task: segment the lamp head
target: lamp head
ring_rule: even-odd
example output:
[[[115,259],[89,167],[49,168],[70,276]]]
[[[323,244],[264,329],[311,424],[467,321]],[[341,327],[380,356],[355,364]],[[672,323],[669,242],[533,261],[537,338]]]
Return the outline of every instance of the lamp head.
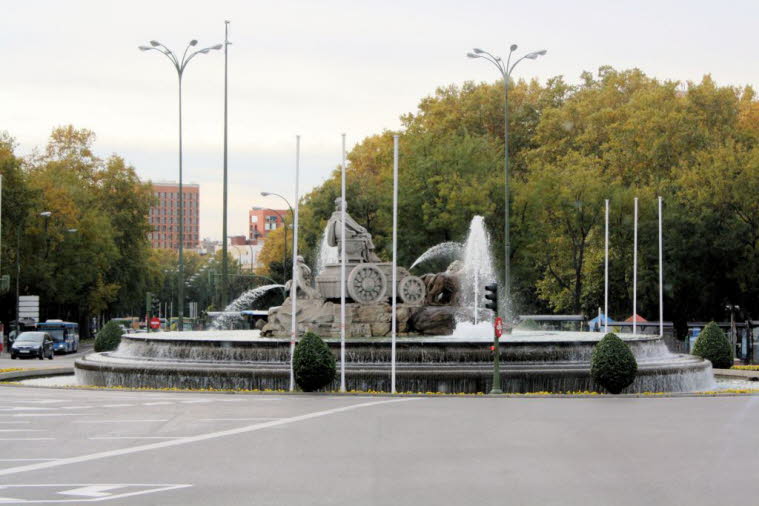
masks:
[[[194,39],[189,42],[190,47],[191,46],[193,46],[197,45],[198,41],[195,39]]]
[[[467,57],[470,58],[479,58],[479,56],[471,52],[469,52],[468,54],[467,52]]]
[[[150,43],[150,44],[152,47],[156,47],[160,45],[160,43],[159,42],[155,40],[151,40]]]
[[[512,51],[512,52],[516,50],[517,50],[518,46],[517,44],[512,44],[510,47],[510,51]]]
[[[40,213],[40,216],[47,218],[49,218],[52,214],[53,213],[49,211],[45,211]]]
[[[481,49],[477,48],[474,48],[473,51],[476,54],[481,54],[485,52]]]
[[[139,48],[138,49],[142,51],[146,51],[152,49],[152,48],[147,46],[142,45],[137,47]]]
[[[67,232],[71,233],[75,233],[79,230],[76,228],[71,228],[67,230]]]
[[[218,44],[213,46],[209,49],[215,50],[219,50],[222,49],[223,45],[222,44]]]
[[[268,192],[261,192],[260,195],[264,197],[266,197],[270,195],[272,195]]]

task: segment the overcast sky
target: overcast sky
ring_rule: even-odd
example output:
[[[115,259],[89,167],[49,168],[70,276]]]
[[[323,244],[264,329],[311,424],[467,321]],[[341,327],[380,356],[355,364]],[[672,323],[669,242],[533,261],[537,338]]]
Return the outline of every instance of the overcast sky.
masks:
[[[547,57],[522,63],[515,74],[525,78],[561,75],[576,83],[581,72],[607,64],[619,68],[637,67],[656,77],[695,81],[708,72],[721,84],[759,84],[757,24],[759,1],[568,1],[406,0],[177,2],[141,1],[3,1],[0,19],[0,54],[3,58],[0,85],[0,127],[17,139],[22,155],[45,143],[53,126],[70,124],[97,132],[96,151],[103,156],[115,152],[125,157],[144,179],[177,180],[177,78],[165,57],[155,52],[140,53],[136,47],[154,38],[180,52],[191,38],[199,39],[199,47],[223,42],[225,18],[231,21],[229,125],[229,234],[246,233],[247,208],[255,205],[281,207],[277,199],[258,196],[264,190],[294,196],[294,134],[302,135],[301,195],[323,181],[340,161],[340,133],[348,134],[348,149],[367,135],[399,127],[399,115],[415,110],[418,101],[439,86],[468,81],[494,81],[497,72],[483,61],[468,60],[464,54],[475,45],[504,55],[512,42],[525,50],[548,49]],[[201,236],[221,238],[223,91],[223,53],[216,52],[193,59],[183,79],[185,127],[185,181],[201,184]]]

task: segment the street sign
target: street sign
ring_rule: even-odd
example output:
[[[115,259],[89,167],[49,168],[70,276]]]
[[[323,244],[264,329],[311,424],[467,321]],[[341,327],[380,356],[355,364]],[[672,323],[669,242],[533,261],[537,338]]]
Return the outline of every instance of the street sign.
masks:
[[[158,317],[154,317],[150,319],[150,328],[155,330],[160,328],[160,324],[161,324],[160,320]]]
[[[496,338],[500,338],[502,336],[503,330],[503,321],[501,317],[496,317],[494,325]]]
[[[39,321],[39,296],[35,295],[29,296],[19,296],[19,319],[32,319],[36,322]]]

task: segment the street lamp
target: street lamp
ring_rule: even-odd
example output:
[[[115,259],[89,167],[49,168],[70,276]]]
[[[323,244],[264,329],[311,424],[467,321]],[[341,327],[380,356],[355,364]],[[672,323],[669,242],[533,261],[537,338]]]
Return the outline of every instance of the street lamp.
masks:
[[[284,229],[284,243],[283,268],[283,283],[287,282],[286,281],[287,271],[286,267],[287,249],[287,226],[285,221],[281,214],[276,211],[272,209],[268,209],[278,214],[283,223]],[[294,216],[294,212],[292,207],[287,199],[283,196],[279,194],[270,192],[260,192],[261,196],[266,197],[271,196],[275,196],[281,198],[287,205],[290,210],[292,216]]]
[[[178,290],[178,331],[183,331],[184,302],[183,283],[184,273],[183,256],[184,238],[183,229],[184,219],[182,165],[182,76],[187,65],[197,54],[207,54],[212,50],[219,50],[224,46],[220,44],[188,53],[192,47],[197,46],[197,40],[193,39],[188,44],[181,58],[161,43],[152,39],[149,46],[138,46],[141,51],[155,50],[166,56],[178,73],[178,100],[179,112],[178,116],[179,130],[179,200],[178,205],[179,217],[178,221],[179,233],[179,267]]]
[[[511,74],[516,65],[525,59],[534,60],[546,54],[547,50],[542,50],[531,52],[518,59],[512,64],[511,59],[513,53],[517,48],[517,44],[512,44],[509,49],[509,53],[505,65],[500,57],[495,56],[488,52],[475,47],[471,52],[467,53],[467,57],[475,59],[480,58],[487,60],[495,66],[502,76],[504,84],[504,163],[505,185],[505,211],[504,240],[505,248],[504,271],[505,316],[508,322],[512,322],[511,308],[512,302],[511,296],[510,269],[510,218],[508,148],[508,90]]]

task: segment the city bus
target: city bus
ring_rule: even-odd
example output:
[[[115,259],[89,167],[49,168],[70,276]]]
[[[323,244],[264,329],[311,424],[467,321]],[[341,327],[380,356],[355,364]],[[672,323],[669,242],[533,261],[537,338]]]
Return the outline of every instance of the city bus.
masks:
[[[60,320],[48,320],[44,322],[37,323],[37,330],[46,332],[53,337],[53,348],[55,353],[73,353],[78,351],[79,343],[79,327],[78,323],[71,322],[67,322]]]

